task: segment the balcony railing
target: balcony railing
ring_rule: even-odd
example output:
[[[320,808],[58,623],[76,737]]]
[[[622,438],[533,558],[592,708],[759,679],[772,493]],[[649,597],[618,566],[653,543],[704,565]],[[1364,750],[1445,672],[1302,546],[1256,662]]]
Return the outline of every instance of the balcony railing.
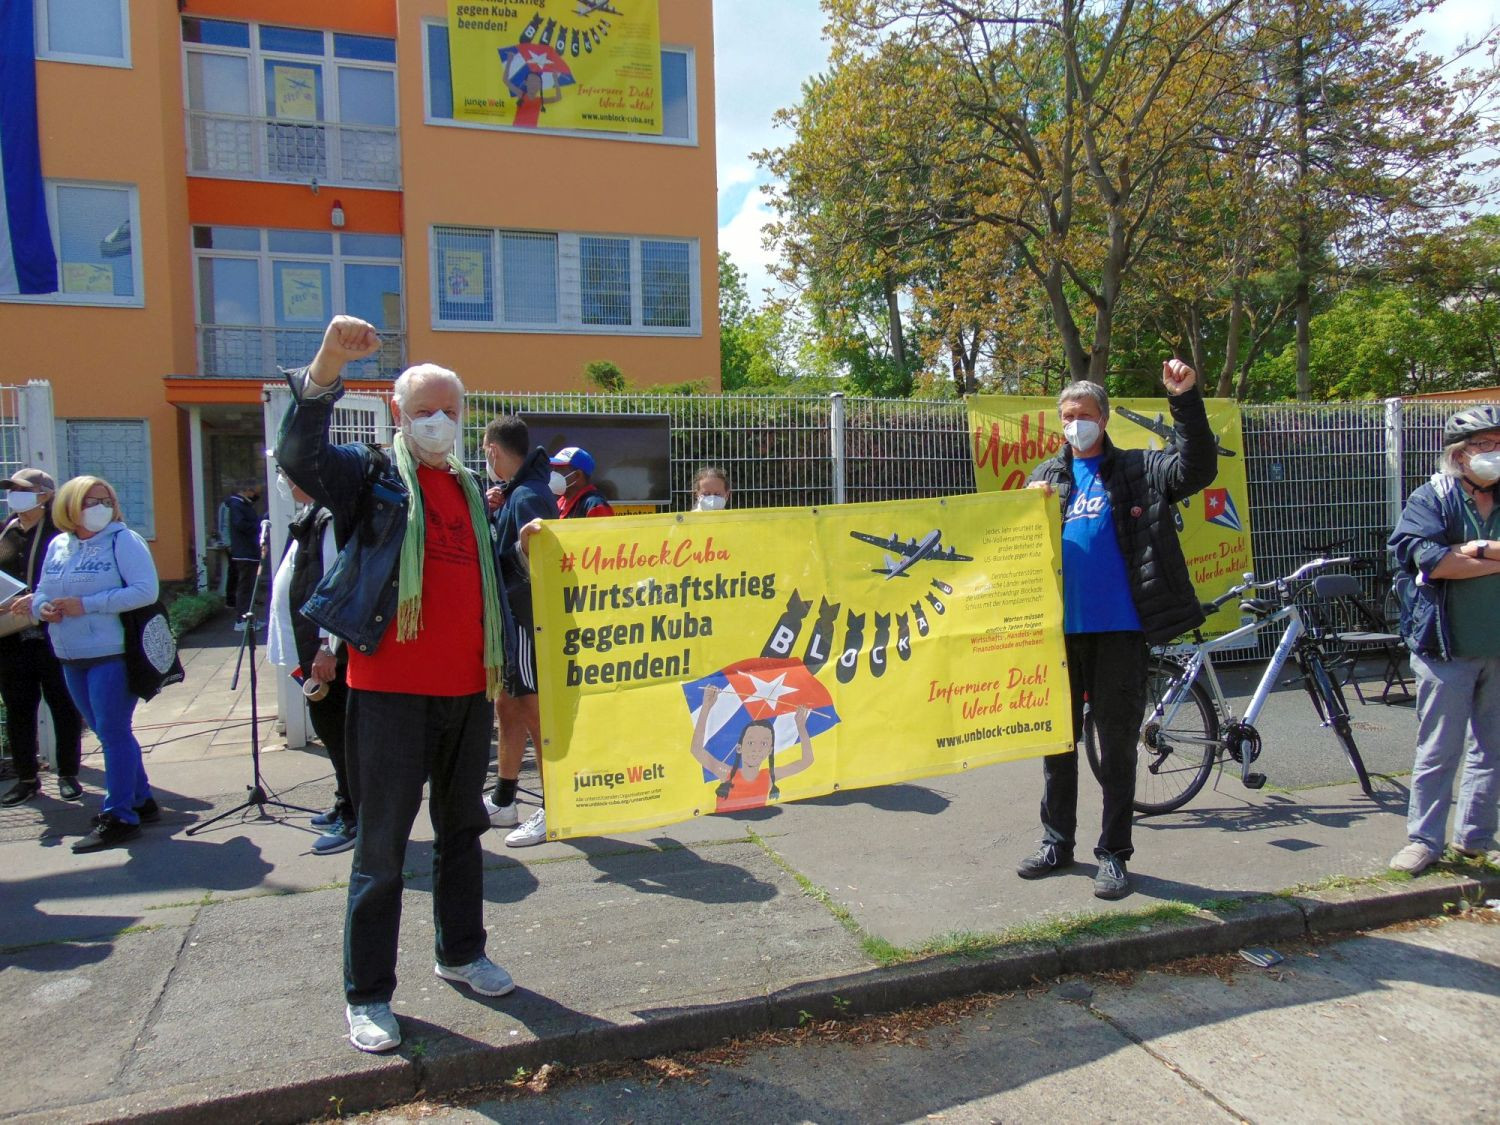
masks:
[[[250,180],[305,183],[315,180],[321,184],[391,188],[400,187],[400,156],[398,130],[392,127],[321,122],[291,122],[271,118],[188,111],[188,153],[190,174]]]
[[[224,325],[198,325],[200,375],[206,377],[275,379],[278,368],[294,368],[308,364],[316,353],[325,328],[291,328],[268,326]],[[393,380],[405,367],[405,334],[381,329],[381,350],[369,358],[347,365],[344,372],[346,378]]]

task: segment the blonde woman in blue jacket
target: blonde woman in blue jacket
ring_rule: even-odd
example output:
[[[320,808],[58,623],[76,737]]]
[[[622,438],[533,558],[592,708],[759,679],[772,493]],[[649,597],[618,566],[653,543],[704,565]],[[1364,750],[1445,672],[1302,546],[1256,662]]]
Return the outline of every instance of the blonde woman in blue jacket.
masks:
[[[37,616],[49,624],[49,637],[74,703],[100,740],[105,760],[105,802],[91,832],[72,846],[75,853],[115,846],[140,835],[140,822],[160,816],[143,765],[141,748],[131,728],[137,698],[127,689],[125,659],[125,632],[119,614],[151,604],[158,596],[158,576],[147,543],[125,525],[116,491],[106,480],[80,475],[60,486],[53,503],[54,519],[62,533],[49,546],[34,598]]]

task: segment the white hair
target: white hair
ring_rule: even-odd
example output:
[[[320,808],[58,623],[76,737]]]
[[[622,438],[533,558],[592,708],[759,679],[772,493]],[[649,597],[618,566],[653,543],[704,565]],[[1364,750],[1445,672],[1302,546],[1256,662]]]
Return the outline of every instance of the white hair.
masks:
[[[1058,396],[1057,407],[1059,412],[1068,401],[1092,401],[1099,410],[1101,421],[1107,421],[1110,415],[1110,408],[1108,392],[1102,385],[1088,380],[1077,380],[1065,386]]]
[[[391,395],[398,406],[404,407],[408,398],[418,385],[431,381],[442,380],[451,381],[457,388],[461,397],[466,390],[459,376],[453,371],[431,363],[424,363],[408,367],[396,380]]]

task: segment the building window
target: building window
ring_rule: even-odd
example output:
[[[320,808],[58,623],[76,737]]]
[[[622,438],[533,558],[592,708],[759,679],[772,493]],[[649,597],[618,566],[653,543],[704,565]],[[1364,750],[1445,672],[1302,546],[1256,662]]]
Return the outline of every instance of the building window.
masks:
[[[379,330],[384,347],[375,356],[349,367],[352,376],[390,378],[402,368],[405,350],[400,236],[212,226],[193,227],[200,371],[203,376],[258,377],[273,374],[277,367],[297,367],[311,361],[329,319],[340,312],[366,320]]]
[[[143,419],[113,419],[107,420],[65,419],[58,422],[58,448],[62,455],[61,478],[81,475],[94,475],[109,481],[118,494],[126,523],[146,539],[155,537],[149,422]]]
[[[545,134],[673,143],[696,143],[693,78],[693,53],[691,49],[663,46],[661,50],[662,110],[663,129],[661,134],[636,134],[582,130],[540,130]],[[477,128],[510,130],[517,127],[455,120],[453,106],[448,29],[446,23],[428,22],[424,24],[426,67],[427,121],[434,124],[448,124]],[[523,127],[519,131],[534,134],[539,130]]]
[[[234,178],[390,188],[399,188],[399,153],[396,108],[395,41],[328,31],[189,17],[182,20],[190,174]]]
[[[142,306],[141,262],[134,244],[139,222],[137,191],[134,187],[66,181],[46,181],[45,188],[49,223],[58,265],[58,293],[6,296],[0,299],[13,302],[82,305]]]
[[[130,66],[128,0],[35,0],[35,54],[38,59],[99,65]]]
[[[700,330],[697,240],[585,234],[437,227],[432,229],[433,325],[438,329],[585,332],[612,334],[693,335]]]

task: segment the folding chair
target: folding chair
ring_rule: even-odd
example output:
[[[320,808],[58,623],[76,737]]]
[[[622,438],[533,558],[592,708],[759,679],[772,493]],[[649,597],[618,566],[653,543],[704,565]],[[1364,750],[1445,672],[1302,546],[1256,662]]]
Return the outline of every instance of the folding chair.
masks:
[[[1316,577],[1313,583],[1315,594],[1322,604],[1312,607],[1313,614],[1322,624],[1321,638],[1332,651],[1341,651],[1347,664],[1344,680],[1345,686],[1353,686],[1361,703],[1368,703],[1356,674],[1359,659],[1371,655],[1384,656],[1383,687],[1378,698],[1381,703],[1390,704],[1392,691],[1399,685],[1402,693],[1399,701],[1410,700],[1412,680],[1405,668],[1407,650],[1401,635],[1389,631],[1389,627],[1364,599],[1358,579],[1348,574],[1329,574]]]

